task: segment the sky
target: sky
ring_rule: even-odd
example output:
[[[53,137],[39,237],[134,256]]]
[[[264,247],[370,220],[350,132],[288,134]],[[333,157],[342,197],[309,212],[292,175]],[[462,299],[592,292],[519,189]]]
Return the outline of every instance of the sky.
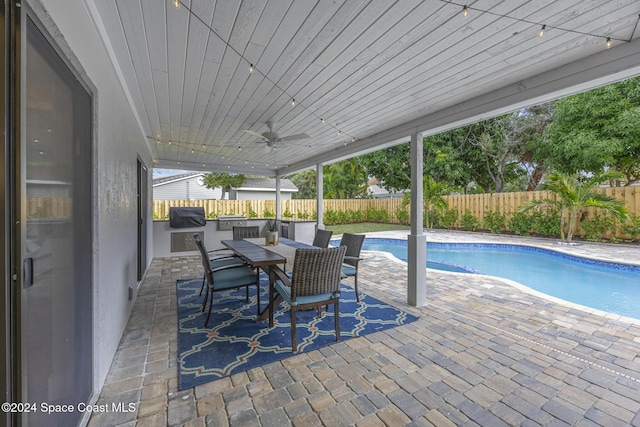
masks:
[[[176,175],[193,172],[191,171],[184,170],[166,169],[162,169],[154,168],[153,171],[153,179],[161,178]]]

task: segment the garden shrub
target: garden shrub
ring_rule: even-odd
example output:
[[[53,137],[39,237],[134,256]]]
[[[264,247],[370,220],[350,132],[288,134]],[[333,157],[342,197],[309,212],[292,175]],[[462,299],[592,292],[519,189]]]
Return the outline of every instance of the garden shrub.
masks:
[[[457,209],[448,209],[443,212],[437,212],[434,216],[434,227],[440,228],[449,229],[453,228],[458,220],[459,216]]]
[[[630,215],[629,220],[622,225],[622,232],[627,235],[634,239],[638,238],[640,235],[640,216]]]
[[[294,216],[294,214],[290,211],[288,207],[287,207],[283,213],[283,217],[288,218],[293,218]]]
[[[270,211],[269,209],[265,209],[263,212],[263,218],[272,218],[276,216],[275,212]]]
[[[258,217],[258,213],[255,211],[254,211],[252,206],[250,204],[249,207],[249,212],[248,217],[251,218],[256,218]]]
[[[302,211],[298,212],[297,213],[297,218],[300,219],[308,219],[310,215],[306,212],[300,212]]]
[[[405,206],[398,206],[395,213],[397,220],[402,224],[407,225],[405,224],[410,224],[410,215]]]
[[[463,230],[468,231],[475,231],[478,229],[479,225],[478,219],[473,215],[469,209],[466,209],[461,219],[461,225]]]
[[[501,232],[504,228],[505,224],[505,215],[497,211],[487,211],[484,213],[483,224],[484,228],[488,229],[492,233],[497,234]]]
[[[533,210],[532,216],[532,230],[540,235],[548,237],[560,237],[560,212],[556,209],[547,208],[549,209]]]
[[[323,216],[324,224],[329,225],[333,225],[338,224],[338,213],[333,210],[329,209],[324,212],[324,218]]]
[[[516,212],[512,213],[508,221],[508,228],[516,234],[524,236],[528,236],[533,228],[533,216],[526,212]]]
[[[589,241],[601,241],[605,236],[608,231],[615,231],[616,225],[612,218],[607,215],[600,215],[596,213],[593,218],[582,221],[580,225],[585,239]]]
[[[364,219],[369,222],[374,222],[383,223],[390,222],[390,216],[388,212],[384,209],[378,209],[370,208],[365,211],[364,215]]]

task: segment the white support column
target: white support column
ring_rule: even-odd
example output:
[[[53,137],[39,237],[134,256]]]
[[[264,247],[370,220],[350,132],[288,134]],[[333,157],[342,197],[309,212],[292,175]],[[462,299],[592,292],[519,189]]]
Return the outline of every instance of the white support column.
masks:
[[[421,133],[416,133],[411,136],[411,233],[408,237],[408,288],[407,303],[413,306],[422,306],[426,304],[426,235],[424,234],[423,219],[423,142]]]
[[[275,180],[276,190],[275,211],[276,215],[276,219],[280,220],[281,218],[281,178],[279,174],[277,174]]]
[[[323,218],[323,163],[316,164],[316,204],[317,220],[316,229],[324,229]]]

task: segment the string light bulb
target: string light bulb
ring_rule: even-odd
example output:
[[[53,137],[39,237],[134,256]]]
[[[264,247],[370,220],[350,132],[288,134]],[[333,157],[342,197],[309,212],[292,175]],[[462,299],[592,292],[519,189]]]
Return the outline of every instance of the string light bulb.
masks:
[[[174,5],[176,9],[179,8],[180,4],[180,1],[178,0],[174,0]]]
[[[542,25],[542,27],[539,33],[539,37],[542,37],[544,34],[546,29],[546,25]]]
[[[612,45],[612,41],[610,37],[607,37],[606,42],[606,47],[607,49],[611,47]]]
[[[324,123],[325,123],[325,120],[322,118],[320,118],[321,122]]]
[[[466,18],[468,15],[468,8],[465,4],[465,6],[463,6],[463,16]]]
[[[294,98],[292,98],[291,103],[291,105],[292,107],[296,105],[296,102]]]
[[[250,74],[254,72],[254,68],[253,64],[250,64],[249,68],[249,72]]]

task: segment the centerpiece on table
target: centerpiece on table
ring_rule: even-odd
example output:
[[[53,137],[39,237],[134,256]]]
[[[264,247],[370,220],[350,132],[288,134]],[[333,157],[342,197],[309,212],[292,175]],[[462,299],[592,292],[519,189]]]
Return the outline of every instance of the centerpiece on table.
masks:
[[[267,231],[265,237],[265,243],[268,247],[268,245],[278,245],[278,221],[275,219],[266,219],[266,225]]]

